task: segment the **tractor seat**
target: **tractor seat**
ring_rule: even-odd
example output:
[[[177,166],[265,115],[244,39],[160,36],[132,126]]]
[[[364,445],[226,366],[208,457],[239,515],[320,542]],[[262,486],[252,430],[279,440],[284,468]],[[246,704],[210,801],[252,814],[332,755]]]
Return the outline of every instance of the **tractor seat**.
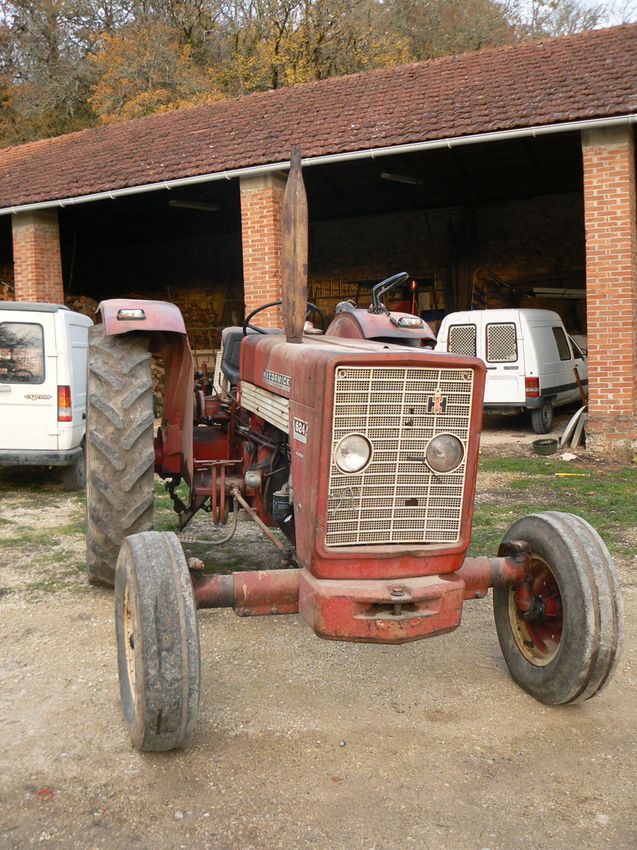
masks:
[[[222,351],[221,370],[224,376],[227,378],[231,385],[237,385],[240,381],[240,350],[241,342],[244,336],[242,327],[231,326],[226,328],[222,332]],[[268,334],[282,334],[281,330],[273,328],[264,328],[263,331]],[[248,334],[257,333],[250,329],[246,329]]]

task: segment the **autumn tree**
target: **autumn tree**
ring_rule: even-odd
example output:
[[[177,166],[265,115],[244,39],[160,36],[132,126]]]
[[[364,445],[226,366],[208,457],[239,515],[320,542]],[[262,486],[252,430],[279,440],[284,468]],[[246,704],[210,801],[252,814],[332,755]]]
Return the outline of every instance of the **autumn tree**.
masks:
[[[100,122],[120,120],[249,92],[277,88],[349,73],[512,43],[523,39],[568,34],[604,24],[604,9],[578,0],[0,0],[0,145],[58,134]],[[626,18],[635,17],[634,0],[627,0]]]
[[[95,75],[95,82],[88,102],[102,122],[107,123],[114,121],[142,117],[149,114],[211,101],[220,96],[209,75],[193,62],[191,46],[183,41],[179,30],[159,21],[149,21],[143,26],[138,24],[127,26],[115,34],[104,36],[102,49],[91,59]]]
[[[402,40],[406,42],[410,58],[414,60],[422,60],[513,43],[516,39],[515,31],[503,5],[492,0],[389,0],[386,15]]]

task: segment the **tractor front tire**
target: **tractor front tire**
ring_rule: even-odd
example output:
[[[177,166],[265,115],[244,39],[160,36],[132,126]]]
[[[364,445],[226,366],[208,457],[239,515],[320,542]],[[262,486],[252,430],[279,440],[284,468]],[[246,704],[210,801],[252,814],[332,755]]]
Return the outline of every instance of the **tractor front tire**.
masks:
[[[133,747],[141,751],[164,751],[187,746],[192,740],[198,711],[200,683],[200,653],[196,606],[189,571],[181,545],[174,533],[146,532],[127,537],[123,543],[117,565],[115,588],[115,613],[120,691],[123,710]]]
[[[131,333],[119,336],[104,336],[102,325],[89,329],[89,354],[87,400],[86,462],[87,495],[87,576],[92,584],[113,586],[118,553],[123,540],[127,535],[150,530],[153,525],[154,458],[151,359],[146,336]]]
[[[495,624],[503,655],[512,677],[520,686],[540,702],[551,705],[583,702],[601,691],[611,678],[621,649],[623,630],[622,602],[619,582],[611,556],[599,535],[584,519],[568,513],[547,512],[527,516],[514,523],[505,536],[504,542],[525,541],[531,550],[524,580],[520,584],[495,586],[493,595]]]

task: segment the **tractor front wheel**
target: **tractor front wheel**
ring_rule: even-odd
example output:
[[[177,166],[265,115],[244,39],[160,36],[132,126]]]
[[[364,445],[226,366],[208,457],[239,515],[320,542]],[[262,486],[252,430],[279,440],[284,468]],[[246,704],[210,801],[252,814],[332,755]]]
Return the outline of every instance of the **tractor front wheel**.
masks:
[[[196,607],[190,576],[181,545],[174,534],[150,531],[133,535],[125,539],[118,559],[115,584],[115,614],[120,692],[123,710],[133,747],[141,751],[164,751],[186,746],[191,742],[198,710],[200,682],[200,654]]]
[[[151,360],[146,336],[133,333],[117,336],[104,336],[102,324],[89,329],[89,347],[86,444],[87,571],[89,582],[112,587],[120,544],[127,535],[150,530],[153,523],[153,489],[154,483],[153,410]]]
[[[525,541],[530,551],[524,579],[515,585],[495,586],[493,598],[496,629],[503,654],[512,677],[523,689],[544,704],[561,704],[582,702],[597,694],[610,680],[620,652],[623,631],[622,606],[619,582],[611,556],[597,532],[584,519],[567,513],[548,512],[527,516],[516,522],[506,534],[504,542]]]

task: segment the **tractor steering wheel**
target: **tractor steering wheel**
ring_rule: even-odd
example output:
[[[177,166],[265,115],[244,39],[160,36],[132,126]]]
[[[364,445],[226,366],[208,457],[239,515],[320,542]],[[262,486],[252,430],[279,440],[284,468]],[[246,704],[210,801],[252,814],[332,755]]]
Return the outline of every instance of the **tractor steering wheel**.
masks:
[[[320,322],[320,328],[323,333],[326,326],[327,320],[325,315],[322,309],[310,302],[307,302],[308,309],[305,316],[305,319],[308,320],[311,315],[315,313],[319,316]]]
[[[281,299],[276,301],[261,305],[249,313],[242,324],[243,335],[246,336],[248,329],[261,334],[266,334],[267,331],[255,325],[251,324],[251,321],[255,315],[269,308],[282,305]],[[325,330],[326,320],[325,315],[321,309],[310,302],[307,302],[308,311],[306,313],[306,319],[313,311],[319,315],[321,322],[321,329]]]

